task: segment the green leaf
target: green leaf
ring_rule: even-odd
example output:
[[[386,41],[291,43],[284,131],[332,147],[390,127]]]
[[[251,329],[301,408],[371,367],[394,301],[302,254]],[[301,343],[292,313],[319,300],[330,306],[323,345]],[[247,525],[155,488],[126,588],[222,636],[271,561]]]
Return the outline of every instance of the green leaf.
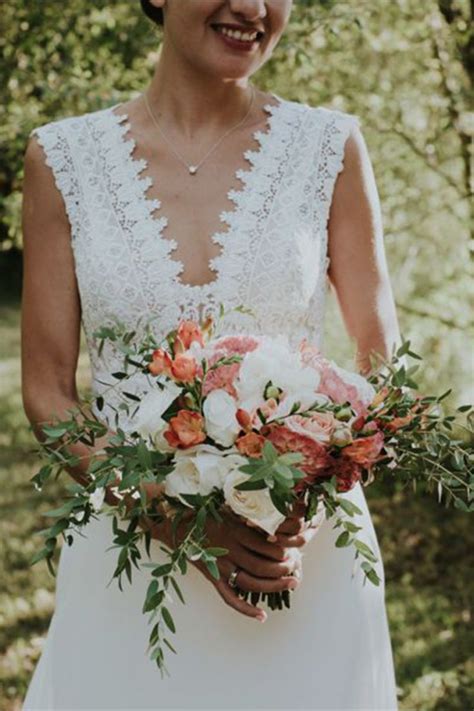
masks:
[[[216,557],[227,555],[229,552],[229,550],[225,548],[219,547],[211,547],[206,549],[206,553],[207,553]]]
[[[174,577],[169,577],[170,581],[178,597],[182,604],[185,604],[185,600],[181,590],[177,582]]]
[[[167,626],[170,630],[170,631],[174,633],[176,632],[176,628],[172,617],[169,611],[166,607],[162,607],[161,612],[164,621]]]
[[[377,562],[377,558],[370,547],[362,541],[356,539],[354,542],[356,549],[365,557],[373,562]]]
[[[342,497],[337,500],[340,506],[349,516],[358,515],[362,515],[362,510],[352,502],[347,499],[343,499]]]
[[[345,547],[349,545],[350,543],[350,535],[348,531],[343,531],[338,537],[335,543],[336,547]]]
[[[205,563],[207,568],[214,579],[219,580],[220,578],[220,573],[217,565],[215,561],[213,560],[206,560]]]
[[[234,487],[236,490],[243,491],[248,491],[259,490],[267,488],[267,486],[264,479],[259,479],[261,480],[249,481],[243,482]]]
[[[156,567],[152,572],[151,575],[156,578],[165,576],[169,574],[172,570],[172,565],[173,564],[169,563],[168,564],[164,564]]]
[[[173,646],[166,637],[165,639],[164,637],[163,641],[167,646],[173,653],[177,654],[176,650]]]

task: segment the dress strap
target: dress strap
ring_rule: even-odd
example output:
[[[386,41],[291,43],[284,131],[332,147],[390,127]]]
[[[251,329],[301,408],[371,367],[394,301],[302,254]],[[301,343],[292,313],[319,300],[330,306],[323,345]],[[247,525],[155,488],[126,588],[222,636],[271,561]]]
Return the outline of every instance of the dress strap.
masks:
[[[323,107],[318,110],[322,113],[324,121],[316,170],[316,195],[321,207],[322,226],[327,226],[336,180],[339,174],[344,168],[345,145],[353,127],[360,127],[361,121],[359,115],[347,113],[337,110],[331,110]]]
[[[52,171],[55,184],[63,199],[71,230],[71,240],[75,241],[79,232],[81,221],[81,202],[80,197],[81,191],[80,184],[75,167],[73,146],[68,136],[69,132],[68,126],[71,122],[80,120],[73,117],[48,123],[35,128],[29,133],[30,137],[35,136],[43,150],[46,164]]]

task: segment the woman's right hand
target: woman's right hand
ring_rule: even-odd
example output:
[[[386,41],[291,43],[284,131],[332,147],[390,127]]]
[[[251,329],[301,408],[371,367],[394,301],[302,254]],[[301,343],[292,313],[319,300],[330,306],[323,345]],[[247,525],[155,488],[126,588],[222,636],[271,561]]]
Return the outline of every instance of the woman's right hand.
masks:
[[[221,547],[228,550],[227,554],[216,559],[220,574],[220,580],[214,579],[202,561],[193,561],[194,565],[213,585],[225,603],[243,615],[253,617],[264,623],[267,616],[264,610],[243,600],[228,583],[229,576],[237,567],[239,571],[234,582],[240,590],[252,592],[269,593],[295,589],[299,585],[301,578],[301,555],[296,548],[284,548],[280,543],[267,541],[264,533],[249,527],[238,517],[230,511],[223,510],[221,523],[209,518],[206,524],[207,542],[210,547]],[[152,535],[162,541],[172,549],[171,525],[163,525],[152,531]],[[186,524],[184,521],[178,529],[178,538],[186,533]]]

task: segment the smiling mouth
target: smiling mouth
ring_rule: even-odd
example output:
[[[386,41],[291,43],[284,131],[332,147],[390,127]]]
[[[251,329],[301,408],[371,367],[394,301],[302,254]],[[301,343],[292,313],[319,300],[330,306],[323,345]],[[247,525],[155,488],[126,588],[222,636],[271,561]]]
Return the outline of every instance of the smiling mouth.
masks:
[[[255,30],[239,30],[228,27],[224,25],[216,24],[210,26],[216,33],[228,38],[243,45],[250,45],[256,42],[260,42],[264,35],[263,31]]]

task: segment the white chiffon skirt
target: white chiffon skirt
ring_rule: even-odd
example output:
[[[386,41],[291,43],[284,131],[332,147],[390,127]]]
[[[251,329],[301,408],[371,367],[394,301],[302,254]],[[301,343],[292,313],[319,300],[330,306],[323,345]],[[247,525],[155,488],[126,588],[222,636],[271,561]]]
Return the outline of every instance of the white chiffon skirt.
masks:
[[[132,587],[125,579],[122,593],[115,580],[107,587],[115,567],[117,551],[104,552],[112,543],[111,520],[105,516],[87,526],[87,538],[76,537],[72,547],[64,546],[61,552],[56,589],[56,605],[45,644],[24,701],[23,711],[128,709],[304,709],[392,711],[397,708],[393,662],[383,588],[365,582],[352,548],[335,549],[334,543],[339,531],[333,530],[331,521],[325,521],[304,551],[303,580],[298,590],[292,593],[292,609],[270,612],[265,624],[239,614],[224,603],[210,583],[191,565],[186,576],[178,578],[187,603],[174,602],[172,608],[177,630],[173,643],[179,654],[167,653],[167,664],[171,677],[162,678],[156,665],[147,657],[148,617],[141,612],[149,577],[149,568],[135,574]],[[362,488],[358,485],[346,496],[362,508],[363,538],[381,555]],[[154,559],[164,559],[153,542]],[[382,562],[378,569],[383,580]]]

